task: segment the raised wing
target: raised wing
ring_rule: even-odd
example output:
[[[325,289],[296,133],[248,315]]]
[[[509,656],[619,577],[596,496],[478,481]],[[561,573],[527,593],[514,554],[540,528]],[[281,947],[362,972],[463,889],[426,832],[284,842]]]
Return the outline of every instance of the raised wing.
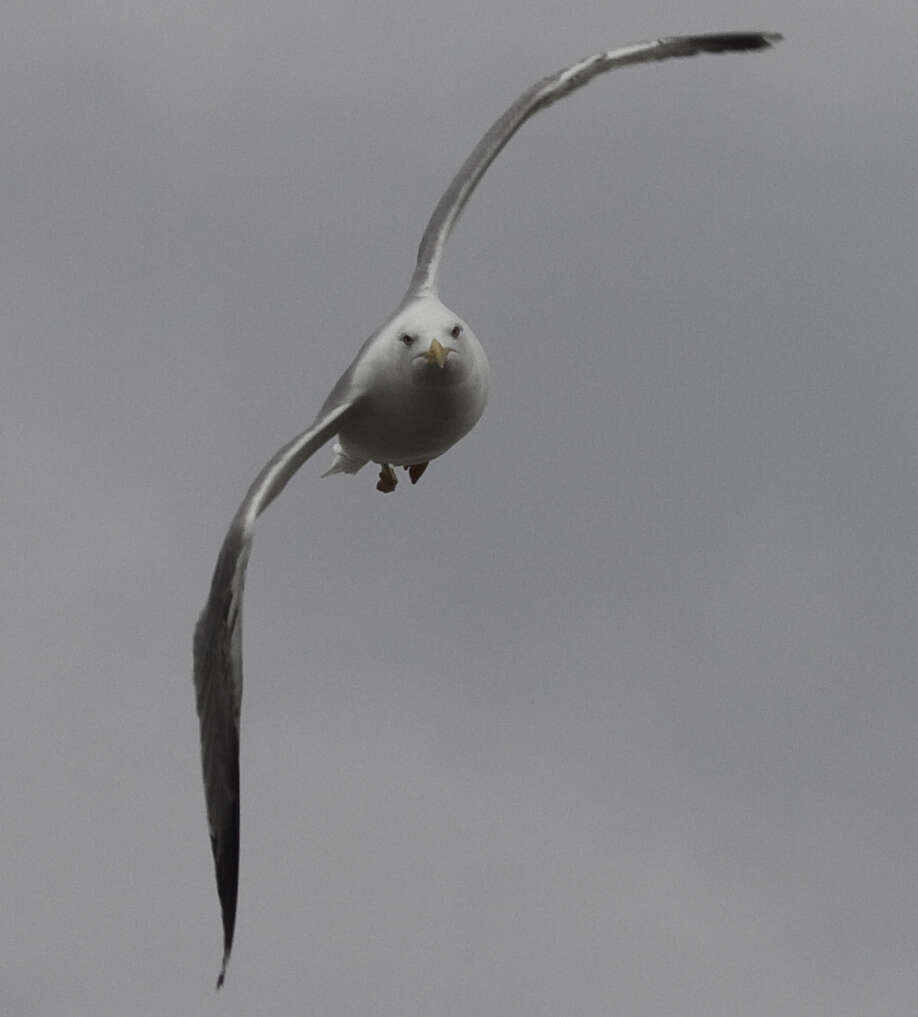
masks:
[[[209,597],[197,623],[194,636],[194,680],[200,729],[202,762],[208,821],[224,930],[224,952],[217,987],[222,986],[233,940],[238,884],[239,842],[239,722],[242,693],[242,602],[246,567],[252,543],[255,519],[274,500],[301,465],[339,430],[353,403],[346,400],[329,409],[325,406],[313,426],[288,443],[267,463],[249,489],[228,529],[215,567]]]
[[[424,232],[419,248],[416,268],[408,293],[436,292],[438,272],[445,244],[466,203],[488,167],[517,130],[535,113],[586,84],[596,75],[615,68],[637,63],[691,56],[700,53],[716,53],[766,49],[783,38],[778,33],[744,32],[662,38],[596,54],[541,80],[528,89],[489,129],[464,163],[439,201]]]

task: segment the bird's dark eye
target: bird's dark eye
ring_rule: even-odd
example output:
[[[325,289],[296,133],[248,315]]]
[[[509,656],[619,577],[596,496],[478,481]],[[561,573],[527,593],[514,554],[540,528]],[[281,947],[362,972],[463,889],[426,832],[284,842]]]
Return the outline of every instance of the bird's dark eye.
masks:
[[[407,346],[409,346],[415,341],[415,337],[407,333],[403,333],[400,337],[400,341]]]
[[[461,325],[457,324],[452,327],[450,331],[450,335],[455,339],[459,337],[462,331]]]

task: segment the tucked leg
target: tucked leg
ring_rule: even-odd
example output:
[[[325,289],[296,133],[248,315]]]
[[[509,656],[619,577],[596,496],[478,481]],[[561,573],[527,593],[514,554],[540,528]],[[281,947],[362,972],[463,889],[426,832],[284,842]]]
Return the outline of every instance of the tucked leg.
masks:
[[[414,464],[408,467],[409,477],[412,485],[416,484],[428,466],[428,462],[422,462],[424,463]]]
[[[379,473],[379,478],[376,487],[380,492],[387,493],[394,491],[397,484],[397,477],[391,465],[387,464],[383,464]]]

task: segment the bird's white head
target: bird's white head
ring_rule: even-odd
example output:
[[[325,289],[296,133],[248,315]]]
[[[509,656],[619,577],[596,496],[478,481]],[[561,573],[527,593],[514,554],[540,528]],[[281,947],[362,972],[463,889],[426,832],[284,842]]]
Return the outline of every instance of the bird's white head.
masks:
[[[465,321],[434,297],[428,295],[406,302],[376,334],[365,350],[365,360],[372,365],[376,381],[405,390],[469,388],[486,396],[489,370],[487,358],[477,338]]]

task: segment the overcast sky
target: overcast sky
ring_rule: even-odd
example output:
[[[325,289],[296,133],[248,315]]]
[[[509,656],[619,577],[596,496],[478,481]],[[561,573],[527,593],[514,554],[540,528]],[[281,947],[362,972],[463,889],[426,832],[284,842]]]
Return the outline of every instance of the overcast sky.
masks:
[[[4,3],[0,47],[2,256],[0,714],[0,1010],[16,1017],[190,1015],[758,1017],[913,1017],[918,991],[916,594],[918,125],[917,10],[908,3],[571,2],[53,3]],[[446,250],[441,295],[474,328],[492,360],[491,403],[477,428],[412,486],[378,495],[373,471],[320,481],[331,454],[323,449],[261,520],[248,574],[242,730],[242,855],[237,939],[224,990],[214,993],[222,940],[201,785],[190,640],[224,530],[247,486],[272,452],[309,422],[357,347],[401,298],[428,212],[485,127],[532,81],[593,51],[663,34],[735,28],[783,30],[778,50],[615,71],[525,125],[485,177]]]

